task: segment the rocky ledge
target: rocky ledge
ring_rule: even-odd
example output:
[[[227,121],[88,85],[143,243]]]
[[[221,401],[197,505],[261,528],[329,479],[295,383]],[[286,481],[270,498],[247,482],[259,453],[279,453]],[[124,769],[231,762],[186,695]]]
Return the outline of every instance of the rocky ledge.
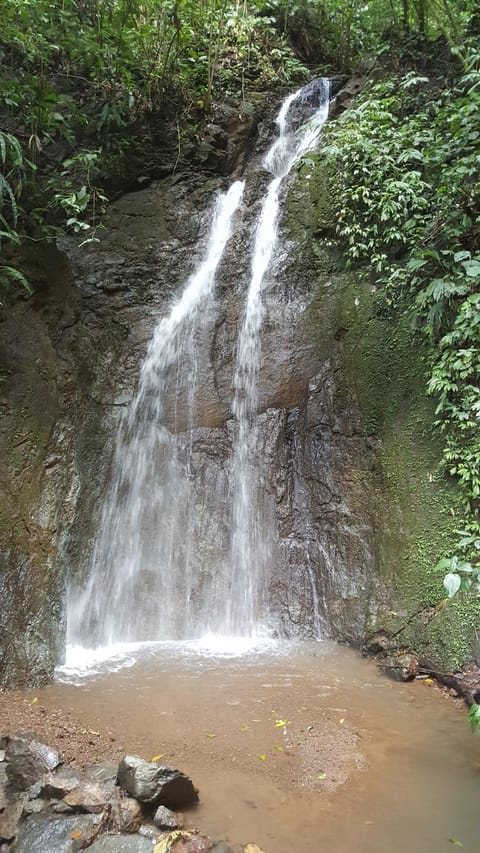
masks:
[[[185,853],[263,853],[255,844],[231,845],[223,841],[214,841],[195,830],[184,829],[184,816],[176,810],[198,802],[198,791],[188,777],[177,769],[131,755],[124,756],[120,762],[106,762],[89,767],[82,772],[64,762],[56,750],[35,740],[29,733],[20,733],[13,736],[0,736],[0,853],[75,853],[87,849],[94,853]]]

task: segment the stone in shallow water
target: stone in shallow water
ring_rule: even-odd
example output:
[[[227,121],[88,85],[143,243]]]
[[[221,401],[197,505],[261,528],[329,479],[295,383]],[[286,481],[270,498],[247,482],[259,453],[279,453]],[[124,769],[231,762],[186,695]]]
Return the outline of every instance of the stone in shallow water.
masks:
[[[10,739],[6,752],[8,762],[6,771],[11,785],[18,790],[25,790],[36,783],[44,773],[54,770],[61,762],[58,752],[43,744],[27,736],[17,736]]]
[[[153,849],[151,841],[140,836],[128,835],[118,835],[114,836],[103,836],[95,841],[88,849],[89,853],[152,853]]]
[[[28,818],[21,826],[15,848],[15,853],[73,853],[95,836],[102,818],[96,815],[80,815],[68,817],[53,817],[49,815],[39,815]]]
[[[159,806],[156,811],[153,818],[154,823],[159,829],[168,830],[176,829],[183,825],[183,819],[165,806]]]
[[[172,807],[186,805],[198,801],[198,792],[191,781],[186,775],[172,767],[147,762],[139,757],[126,755],[120,762],[118,766],[118,783],[130,794],[141,802],[164,805]]]

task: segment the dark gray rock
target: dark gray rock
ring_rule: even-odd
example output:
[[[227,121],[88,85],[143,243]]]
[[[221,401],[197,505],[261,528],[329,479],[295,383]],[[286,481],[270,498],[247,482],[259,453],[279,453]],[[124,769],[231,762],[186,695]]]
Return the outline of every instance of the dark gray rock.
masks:
[[[118,835],[114,836],[104,836],[96,840],[88,849],[90,853],[152,853],[152,842],[146,838],[140,836],[124,835]]]
[[[181,816],[180,817],[174,812],[162,805],[157,808],[153,818],[154,824],[159,828],[165,830],[173,830],[178,828],[183,825],[183,820]]]
[[[67,794],[80,785],[80,777],[76,771],[71,767],[66,765],[60,767],[52,773],[47,773],[44,778],[42,790],[43,795],[50,798],[62,798]]]
[[[90,839],[94,839],[100,825],[101,817],[94,815],[82,815],[63,817],[54,817],[44,814],[27,818],[21,826],[15,848],[15,853],[74,853],[86,846]],[[80,836],[72,838],[72,834],[81,833]]]
[[[191,781],[186,775],[174,768],[147,762],[139,757],[126,755],[120,762],[118,766],[118,783],[129,793],[141,802],[153,804],[160,804],[172,807],[186,805],[198,801],[198,792]]]
[[[59,753],[46,745],[27,737],[15,736],[9,742],[6,754],[8,761],[6,770],[9,781],[13,788],[20,790],[26,790],[36,783],[41,778],[43,774],[56,768],[61,762]]]
[[[17,828],[23,812],[24,807],[28,801],[28,794],[21,792],[17,792],[7,789],[3,803],[3,808],[0,807],[0,841],[8,841],[13,839],[17,832]]]

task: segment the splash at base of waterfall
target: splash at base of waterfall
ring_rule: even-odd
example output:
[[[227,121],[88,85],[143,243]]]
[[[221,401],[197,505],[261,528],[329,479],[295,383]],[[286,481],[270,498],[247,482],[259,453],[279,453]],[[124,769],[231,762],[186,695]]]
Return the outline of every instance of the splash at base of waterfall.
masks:
[[[136,665],[140,660],[155,659],[160,665],[173,659],[209,659],[244,658],[284,653],[289,643],[283,640],[277,640],[264,636],[247,637],[207,634],[194,641],[157,641],[120,643],[94,648],[89,648],[78,645],[67,645],[65,664],[56,668],[56,680],[65,683],[78,683],[109,672],[116,672]]]

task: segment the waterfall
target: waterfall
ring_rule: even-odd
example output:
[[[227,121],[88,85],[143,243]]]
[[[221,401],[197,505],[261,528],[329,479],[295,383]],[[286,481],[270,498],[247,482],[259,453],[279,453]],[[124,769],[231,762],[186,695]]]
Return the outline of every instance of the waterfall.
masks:
[[[237,425],[232,468],[233,490],[232,543],[230,570],[230,595],[226,604],[225,633],[253,634],[266,608],[266,581],[273,556],[271,520],[262,500],[258,455],[257,404],[258,375],[261,359],[261,331],[263,315],[262,291],[278,238],[278,224],[280,208],[280,192],[285,178],[304,153],[312,149],[328,116],[329,92],[328,80],[315,81],[319,104],[313,116],[296,130],[287,121],[293,105],[311,96],[312,84],[288,96],[284,102],[277,117],[278,136],[265,156],[263,165],[272,175],[256,226],[249,288],[238,337],[234,385],[233,412]]]
[[[208,631],[247,637],[254,635],[268,612],[267,587],[275,525],[265,505],[258,455],[258,380],[261,363],[261,336],[264,308],[263,296],[277,243],[282,193],[287,176],[300,157],[315,146],[328,113],[328,80],[319,80],[286,97],[276,120],[278,133],[262,164],[272,176],[255,225],[249,286],[239,327],[233,382],[232,416],[233,420],[229,488],[218,482],[208,500],[199,500],[195,472],[192,465],[197,376],[208,356],[207,346],[202,343],[214,295],[216,275],[235,222],[245,183],[237,181],[216,202],[206,253],[167,316],[156,327],[141,369],[138,389],[119,428],[114,451],[111,485],[107,493],[85,587],[71,586],[67,605],[67,643],[88,646],[109,645],[121,642],[197,637]],[[226,541],[213,542],[218,558],[212,570],[201,537],[205,537],[205,520],[213,501],[228,503]],[[187,419],[179,432],[166,427],[166,400],[177,392],[180,381],[185,392]],[[198,571],[199,554],[204,556]]]
[[[243,194],[244,182],[236,182],[217,201],[205,256],[187,283],[180,298],[173,306],[169,315],[157,325],[141,369],[138,389],[118,432],[114,454],[112,483],[106,498],[85,590],[70,590],[67,608],[67,640],[69,644],[107,645],[117,642],[170,638],[183,635],[188,629],[188,600],[179,607],[179,592],[188,598],[191,583],[188,550],[190,538],[187,534],[192,497],[191,481],[181,459],[182,445],[163,423],[165,398],[172,380],[172,371],[180,361],[187,366],[186,384],[191,415],[195,396],[196,363],[194,340],[196,327],[206,313],[214,291],[216,273],[232,228],[232,221]]]

